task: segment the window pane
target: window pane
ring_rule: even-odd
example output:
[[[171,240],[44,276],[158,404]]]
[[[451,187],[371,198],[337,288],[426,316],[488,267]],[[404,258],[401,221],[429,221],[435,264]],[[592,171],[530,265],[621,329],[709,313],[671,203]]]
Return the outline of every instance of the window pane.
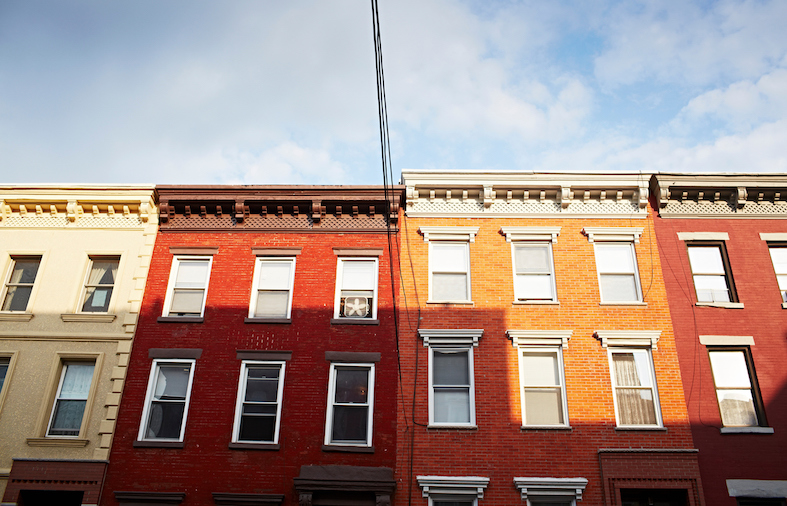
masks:
[[[432,247],[433,258],[430,258],[432,270],[436,272],[464,272],[468,271],[466,258],[467,244],[433,244]]]
[[[551,266],[549,260],[548,246],[524,246],[515,248],[516,273],[538,273],[551,272]]]
[[[179,288],[204,288],[207,280],[209,260],[194,260],[192,261],[180,261],[176,278],[176,286]]]
[[[39,266],[40,258],[22,258],[14,260],[14,267],[10,279],[10,283],[23,283],[32,284],[35,280]]]
[[[274,416],[242,416],[240,424],[239,440],[246,441],[274,441],[276,417],[274,412]]]
[[[107,312],[113,289],[112,287],[86,287],[85,301],[82,308],[82,312]]]
[[[335,398],[337,403],[366,403],[368,392],[368,370],[356,368],[342,368],[336,367],[336,394]]]
[[[467,278],[467,274],[445,274],[433,273],[432,278],[432,300],[468,300]]]
[[[65,367],[67,367],[60,391],[59,398],[64,399],[87,399],[88,393],[91,385],[94,368],[94,364],[70,364]]]
[[[354,441],[366,443],[367,437],[368,406],[344,406],[336,405],[333,412],[334,417],[332,431],[332,441]]]
[[[730,302],[730,295],[726,280],[724,276],[710,275],[694,275],[694,281],[697,294],[698,302]]]
[[[719,274],[723,275],[725,272],[719,247],[716,246],[702,247],[693,246],[688,248],[688,252],[691,268],[693,273],[715,274]]]
[[[638,301],[639,298],[634,275],[603,274],[600,278],[601,292],[603,301]]]
[[[82,422],[86,401],[84,400],[58,400],[55,406],[55,411],[50,429],[48,435],[56,435],[77,436]]]
[[[554,425],[563,424],[561,391],[559,388],[543,389],[526,388],[524,393],[526,424],[531,425]]]
[[[199,315],[202,310],[202,304],[204,297],[204,290],[179,290],[175,289],[173,293],[171,306],[169,314],[190,314]]]
[[[149,422],[145,437],[155,439],[160,438],[175,439],[179,439],[183,416],[185,409],[185,402],[169,402],[163,403],[153,401],[150,409]]]
[[[751,391],[752,390],[717,390],[717,394],[722,420],[723,426],[757,426],[758,422]]]
[[[339,314],[341,317],[368,318],[372,318],[373,295],[373,291],[343,291],[341,292]]]
[[[633,251],[632,246],[629,242],[625,244],[596,244],[596,260],[599,272],[606,273],[634,273]]]
[[[654,425],[657,423],[653,398],[653,392],[649,389],[641,389],[617,388],[617,396],[620,424],[625,425]]]
[[[266,290],[258,292],[257,302],[255,310],[255,317],[270,318],[286,318],[289,305],[289,291],[270,291]]]
[[[468,356],[468,351],[458,351],[454,352],[448,351],[439,351],[435,350],[433,354],[434,363],[433,366],[433,385],[470,385],[469,377]]]
[[[10,362],[10,358],[0,358],[0,391],[1,393],[3,388],[4,382],[6,377]]]
[[[522,360],[523,374],[523,381],[526,386],[555,386],[560,384],[557,358],[555,353],[531,353],[523,352]]]
[[[269,289],[289,290],[290,286],[290,275],[292,264],[291,262],[262,261],[260,265],[259,280],[258,288]]]
[[[185,400],[187,391],[190,372],[190,366],[168,365],[170,366],[162,366],[158,368],[158,375],[156,381],[154,398],[164,400]]]
[[[748,368],[743,351],[714,351],[709,353],[714,378],[716,386],[720,388],[744,388],[749,389],[751,386]]]
[[[652,386],[650,370],[650,359],[646,351],[634,351],[636,352],[616,353],[612,355],[615,368],[616,386],[644,386],[648,387]]]
[[[278,397],[278,379],[257,379],[249,377],[247,383],[245,401],[264,402],[276,402]]]
[[[470,423],[470,413],[469,388],[439,388],[434,390],[434,418],[436,423]]]
[[[787,248],[781,247],[773,247],[769,249],[774,266],[775,272],[778,274],[787,274]]]
[[[375,261],[356,261],[344,260],[342,263],[342,283],[341,288],[345,290],[374,290],[376,274],[375,265]]]
[[[7,293],[2,309],[4,311],[25,311],[33,288],[29,286],[8,286]]]
[[[88,280],[88,284],[93,285],[114,285],[119,261],[118,259],[110,260],[106,260],[93,260],[90,274]]]
[[[518,299],[523,300],[553,300],[552,283],[552,278],[550,274],[546,274],[542,275],[538,274],[520,274],[515,277],[515,289]]]

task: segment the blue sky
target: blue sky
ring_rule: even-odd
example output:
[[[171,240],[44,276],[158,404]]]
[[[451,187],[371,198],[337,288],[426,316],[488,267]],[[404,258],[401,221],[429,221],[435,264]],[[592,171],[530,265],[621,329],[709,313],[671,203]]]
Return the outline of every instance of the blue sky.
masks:
[[[4,0],[0,3],[0,183],[380,184],[381,171],[370,4],[362,0],[221,1],[175,0],[74,1]],[[674,171],[787,172],[787,1],[529,1],[379,0],[394,176],[402,169],[587,171]]]

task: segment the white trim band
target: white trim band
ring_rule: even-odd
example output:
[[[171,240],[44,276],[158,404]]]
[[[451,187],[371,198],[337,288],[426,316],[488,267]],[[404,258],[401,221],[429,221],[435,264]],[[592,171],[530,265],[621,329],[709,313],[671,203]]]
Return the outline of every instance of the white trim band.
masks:
[[[751,346],[755,345],[753,336],[737,336],[715,335],[700,335],[699,338],[700,344],[707,346]]]
[[[591,243],[601,241],[624,241],[638,243],[641,236],[644,230],[642,227],[584,227],[583,232]]]
[[[727,479],[726,483],[729,495],[733,497],[779,498],[787,497],[787,481],[783,480],[761,480],[739,479]]]
[[[766,241],[783,242],[787,242],[787,233],[759,233],[761,240]]]
[[[516,487],[520,490],[522,500],[528,500],[528,495],[536,496],[534,498],[550,497],[548,498],[563,497],[577,500],[581,500],[584,489],[587,485],[588,479],[579,477],[575,478],[553,478],[531,477],[514,477],[513,480]]]
[[[660,338],[661,331],[632,331],[610,330],[598,330],[594,333],[594,337],[601,340],[603,349],[612,346],[620,347],[623,346],[648,346],[657,351],[657,343]]]
[[[704,240],[725,241],[729,241],[729,234],[726,232],[677,232],[678,239],[684,241],[697,241]]]
[[[480,227],[439,226],[420,226],[419,231],[424,236],[424,242],[428,242],[431,240],[436,240],[457,241],[474,242]]]
[[[572,336],[574,330],[507,330],[506,333],[511,340],[514,347],[527,346],[560,346],[567,347],[568,341]]]
[[[431,345],[443,345],[445,346],[458,345],[478,347],[478,340],[483,336],[483,329],[418,329],[419,336],[423,339],[425,348]]]
[[[531,226],[529,227],[501,227],[501,231],[506,237],[506,242],[519,241],[548,241],[553,243],[557,243],[557,238],[560,233],[561,227],[539,227]]]
[[[472,496],[479,499],[483,498],[485,488],[487,487],[490,480],[488,477],[466,476],[417,476],[418,485],[422,488],[422,496],[427,498],[431,495],[459,495]]]

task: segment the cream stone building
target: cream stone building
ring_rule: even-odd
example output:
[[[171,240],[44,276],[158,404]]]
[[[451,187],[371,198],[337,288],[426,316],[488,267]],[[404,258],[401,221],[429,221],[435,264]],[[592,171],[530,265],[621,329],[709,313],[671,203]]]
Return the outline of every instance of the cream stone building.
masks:
[[[3,504],[97,504],[113,436],[115,422],[157,230],[156,200],[154,186],[48,186],[0,187],[0,494]]]

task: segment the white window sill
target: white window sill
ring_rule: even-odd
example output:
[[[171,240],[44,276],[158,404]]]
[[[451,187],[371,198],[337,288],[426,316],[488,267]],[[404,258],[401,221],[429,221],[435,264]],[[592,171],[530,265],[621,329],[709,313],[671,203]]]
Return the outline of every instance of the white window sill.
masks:
[[[614,429],[617,431],[659,431],[666,432],[668,428],[661,426],[618,426]]]
[[[762,427],[758,426],[756,427],[753,426],[749,427],[723,427],[719,429],[722,434],[773,434],[775,430],[771,427]]]
[[[523,430],[564,430],[568,431],[573,430],[573,427],[568,425],[522,425],[520,428]]]
[[[516,300],[512,302],[515,305],[557,305],[561,304],[557,301],[539,300]]]
[[[26,442],[28,446],[43,447],[84,447],[88,445],[89,439],[70,438],[44,437],[42,438],[27,438]]]
[[[696,306],[717,307],[721,308],[740,309],[744,309],[744,304],[739,302],[735,303],[731,302],[696,302]]]
[[[463,424],[430,424],[426,427],[429,429],[454,429],[475,430],[479,429],[477,425]]]
[[[636,306],[647,307],[647,302],[637,301],[613,301],[607,302],[603,301],[598,305],[605,306]]]
[[[428,299],[427,304],[454,304],[473,305],[474,303],[473,301],[461,300],[449,300],[441,301],[429,300]]]
[[[33,317],[33,313],[15,312],[4,312],[0,314],[0,321],[30,321]]]
[[[87,322],[108,323],[114,321],[116,317],[116,314],[100,313],[70,313],[60,315],[62,321],[67,322]]]

